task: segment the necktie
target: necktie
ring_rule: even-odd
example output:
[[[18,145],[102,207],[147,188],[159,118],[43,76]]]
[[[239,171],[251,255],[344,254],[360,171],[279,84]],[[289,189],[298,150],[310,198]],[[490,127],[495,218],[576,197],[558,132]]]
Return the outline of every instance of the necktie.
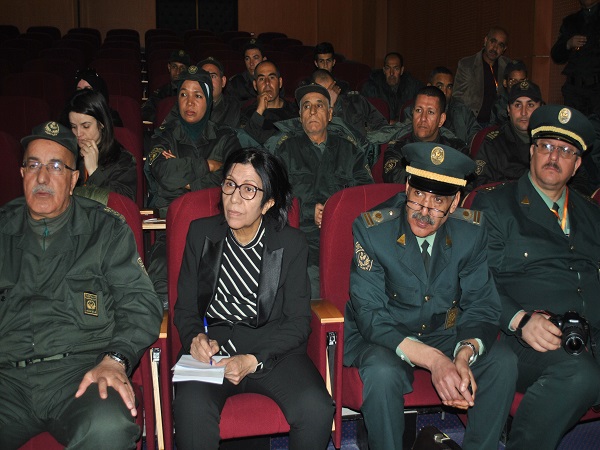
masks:
[[[429,246],[429,243],[425,240],[422,244],[421,246],[422,250],[422,257],[424,265],[427,275],[429,274],[430,256],[427,250]]]
[[[552,207],[551,210],[560,222],[559,207],[559,205],[555,202]]]

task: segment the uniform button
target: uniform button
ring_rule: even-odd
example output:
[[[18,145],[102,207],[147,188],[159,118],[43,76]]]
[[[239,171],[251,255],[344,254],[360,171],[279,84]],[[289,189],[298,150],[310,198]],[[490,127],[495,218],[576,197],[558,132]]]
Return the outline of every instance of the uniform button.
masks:
[[[526,251],[524,254],[525,259],[526,258],[528,257],[528,253]]]
[[[426,325],[424,323],[421,328],[424,330],[426,329]]]
[[[454,306],[457,302],[457,300],[453,300],[452,304],[453,303]]]
[[[568,248],[572,251],[574,251],[575,247],[572,245]]]
[[[582,289],[581,288],[577,288],[577,291],[580,295],[582,293]]]
[[[416,334],[419,336],[420,336],[423,334],[420,332]]]
[[[397,294],[395,293],[394,292],[392,296],[395,298],[397,297]]]
[[[427,294],[424,298],[424,299],[427,303],[429,301],[431,297],[428,295]]]
[[[569,270],[573,270],[573,267],[571,266],[570,265]]]

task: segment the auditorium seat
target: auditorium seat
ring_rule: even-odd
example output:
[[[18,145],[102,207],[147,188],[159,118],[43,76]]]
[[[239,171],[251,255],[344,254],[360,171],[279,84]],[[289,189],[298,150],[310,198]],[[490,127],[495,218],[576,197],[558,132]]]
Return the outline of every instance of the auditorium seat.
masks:
[[[4,131],[10,134],[18,140],[31,134],[32,128],[44,122],[52,119],[49,105],[45,100],[37,98],[23,96],[14,95],[10,96],[0,96],[0,131]]]
[[[0,156],[2,159],[2,164],[0,164],[0,175],[3,187],[0,191],[0,206],[16,198],[23,196],[23,185],[22,178],[20,174],[20,169],[23,159],[23,151],[20,142],[7,132],[0,131]]]
[[[19,95],[24,94],[45,100],[50,107],[51,116],[57,118],[59,117],[65,105],[66,99],[65,82],[63,78],[57,74],[45,72],[25,72],[23,73],[6,75],[1,81],[1,91],[2,95]]]

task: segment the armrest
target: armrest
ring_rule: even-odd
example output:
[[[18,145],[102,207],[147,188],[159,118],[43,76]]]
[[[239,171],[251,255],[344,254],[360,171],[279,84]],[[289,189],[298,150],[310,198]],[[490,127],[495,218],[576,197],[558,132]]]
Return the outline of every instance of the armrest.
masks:
[[[335,403],[335,417],[333,430],[341,426],[341,407],[343,346],[344,316],[332,302],[323,299],[311,300],[311,333],[308,340],[307,353],[319,371],[325,381],[327,388]],[[336,346],[328,346],[333,341]],[[328,353],[328,348],[333,350]]]
[[[163,318],[160,329],[159,338],[160,339],[166,339],[168,336],[168,331],[169,318],[169,314],[168,310],[165,310],[163,314]]]

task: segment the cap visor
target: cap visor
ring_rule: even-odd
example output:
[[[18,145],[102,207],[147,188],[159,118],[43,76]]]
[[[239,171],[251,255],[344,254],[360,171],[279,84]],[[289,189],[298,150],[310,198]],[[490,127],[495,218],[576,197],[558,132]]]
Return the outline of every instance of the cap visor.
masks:
[[[407,181],[410,186],[414,188],[422,191],[429,192],[436,195],[446,196],[450,196],[455,194],[459,191],[460,187],[455,185],[444,183],[426,178],[421,177],[413,175],[409,175]]]

